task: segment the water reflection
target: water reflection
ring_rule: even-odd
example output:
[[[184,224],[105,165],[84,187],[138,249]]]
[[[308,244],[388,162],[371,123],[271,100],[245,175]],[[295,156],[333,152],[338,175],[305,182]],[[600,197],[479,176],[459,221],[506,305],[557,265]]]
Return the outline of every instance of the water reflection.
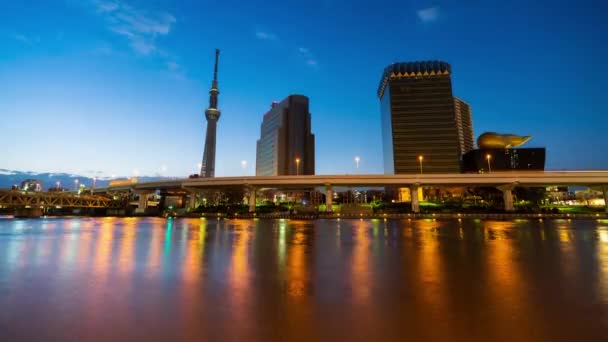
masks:
[[[602,225],[597,228],[598,244],[597,259],[599,271],[599,278],[600,280],[598,285],[602,298],[608,298],[608,225]]]
[[[370,250],[370,243],[369,230],[371,225],[369,221],[353,221],[353,233],[354,237],[353,242],[352,263],[351,267],[352,277],[351,283],[355,305],[364,306],[366,305],[369,298],[372,285],[371,283]]]
[[[472,220],[329,220],[307,221],[269,220],[76,218],[72,219],[0,220],[0,340],[34,340],[44,338],[59,340],[231,340],[413,340],[597,340],[603,338],[608,314],[608,227],[604,221],[539,220],[490,221]],[[29,327],[34,321],[39,324],[36,330]],[[147,329],[139,329],[143,321]]]

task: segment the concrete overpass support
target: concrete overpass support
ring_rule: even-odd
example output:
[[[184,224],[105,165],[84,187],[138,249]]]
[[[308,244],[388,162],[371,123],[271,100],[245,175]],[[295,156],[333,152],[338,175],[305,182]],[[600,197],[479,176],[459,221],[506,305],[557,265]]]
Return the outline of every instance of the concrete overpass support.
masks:
[[[256,210],[256,189],[254,188],[250,188],[249,191],[249,196],[248,200],[249,210],[250,213],[254,213]]]
[[[513,196],[512,191],[514,187],[515,186],[509,185],[505,186],[501,186],[496,188],[502,191],[503,195],[504,206],[504,210],[507,212],[511,212],[515,210],[513,200]]]
[[[199,195],[195,192],[190,192],[189,194],[187,208],[189,209],[187,210],[192,210],[196,209],[196,203],[197,195]]]
[[[605,203],[605,211],[608,215],[608,185],[603,185],[605,186],[602,186],[603,195]]]
[[[411,205],[411,209],[413,213],[419,213],[420,211],[419,205],[418,190],[418,185],[411,185],[410,188]]]
[[[326,197],[325,195],[326,201],[325,199],[326,208],[326,212],[331,213],[333,210],[332,206],[333,196],[333,191],[331,185],[327,184],[325,185],[326,193]]]
[[[148,191],[134,191],[135,194],[139,195],[138,206],[138,207],[135,211],[135,213],[144,213],[147,207],[148,201],[148,195],[152,192]]]

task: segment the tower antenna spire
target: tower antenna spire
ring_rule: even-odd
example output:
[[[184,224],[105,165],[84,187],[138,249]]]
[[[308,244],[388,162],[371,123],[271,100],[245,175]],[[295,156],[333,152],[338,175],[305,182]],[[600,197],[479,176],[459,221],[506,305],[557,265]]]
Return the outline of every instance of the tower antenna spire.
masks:
[[[216,85],[217,84],[217,80],[218,66],[220,50],[218,49],[216,49],[215,52],[215,59],[214,72],[214,76],[213,81]]]

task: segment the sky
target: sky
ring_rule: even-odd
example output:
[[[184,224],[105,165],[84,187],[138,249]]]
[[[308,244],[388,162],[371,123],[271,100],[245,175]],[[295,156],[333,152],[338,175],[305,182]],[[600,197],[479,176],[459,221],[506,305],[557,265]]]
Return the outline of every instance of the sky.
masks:
[[[376,92],[383,69],[393,62],[440,59],[452,65],[453,94],[471,104],[475,136],[487,131],[534,136],[527,147],[547,147],[547,169],[608,169],[608,103],[603,85],[608,77],[608,18],[606,1],[557,1],[411,0],[391,1],[327,0],[221,1],[87,0],[0,1],[0,169],[38,172],[63,172],[100,177],[141,175],[179,177],[197,172],[202,157],[206,123],[204,117],[213,70],[214,48],[221,48],[219,72],[219,105],[222,115],[218,123],[216,176],[254,175],[255,171],[255,148],[263,115],[274,101],[295,93],[309,96],[313,130],[316,140],[316,174],[383,173],[379,103]],[[355,168],[354,156],[360,156],[360,169]]]

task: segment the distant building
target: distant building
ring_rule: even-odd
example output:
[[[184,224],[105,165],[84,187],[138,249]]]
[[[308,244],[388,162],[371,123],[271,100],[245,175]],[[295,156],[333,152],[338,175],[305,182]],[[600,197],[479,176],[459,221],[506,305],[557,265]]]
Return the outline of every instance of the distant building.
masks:
[[[462,101],[458,102],[460,115],[467,118],[461,120],[462,132],[460,140],[455,111],[455,101],[452,94],[451,69],[448,63],[437,61],[396,63],[385,68],[378,90],[381,108],[383,149],[385,174],[421,173],[457,173],[461,171],[460,157],[469,142],[468,123],[470,119],[470,109]]]
[[[42,191],[43,187],[43,186],[42,182],[35,179],[27,179],[23,181],[22,181],[19,186],[19,190],[26,191],[31,191],[38,192]]]
[[[461,157],[466,153],[474,149],[475,147],[474,135],[472,121],[472,116],[471,112],[470,105],[458,98],[454,97],[454,103],[455,117],[458,135],[458,145],[459,153]]]
[[[470,151],[464,154],[463,159],[463,172],[481,172],[504,171],[519,170],[540,171],[544,170],[545,164],[545,148],[483,148]]]
[[[271,108],[264,116],[261,128],[260,138],[257,142],[256,159],[256,176],[297,175],[315,175],[315,151],[314,136],[311,132],[311,116],[309,112],[309,100],[306,96],[298,95],[290,95],[279,103],[273,102]]]

